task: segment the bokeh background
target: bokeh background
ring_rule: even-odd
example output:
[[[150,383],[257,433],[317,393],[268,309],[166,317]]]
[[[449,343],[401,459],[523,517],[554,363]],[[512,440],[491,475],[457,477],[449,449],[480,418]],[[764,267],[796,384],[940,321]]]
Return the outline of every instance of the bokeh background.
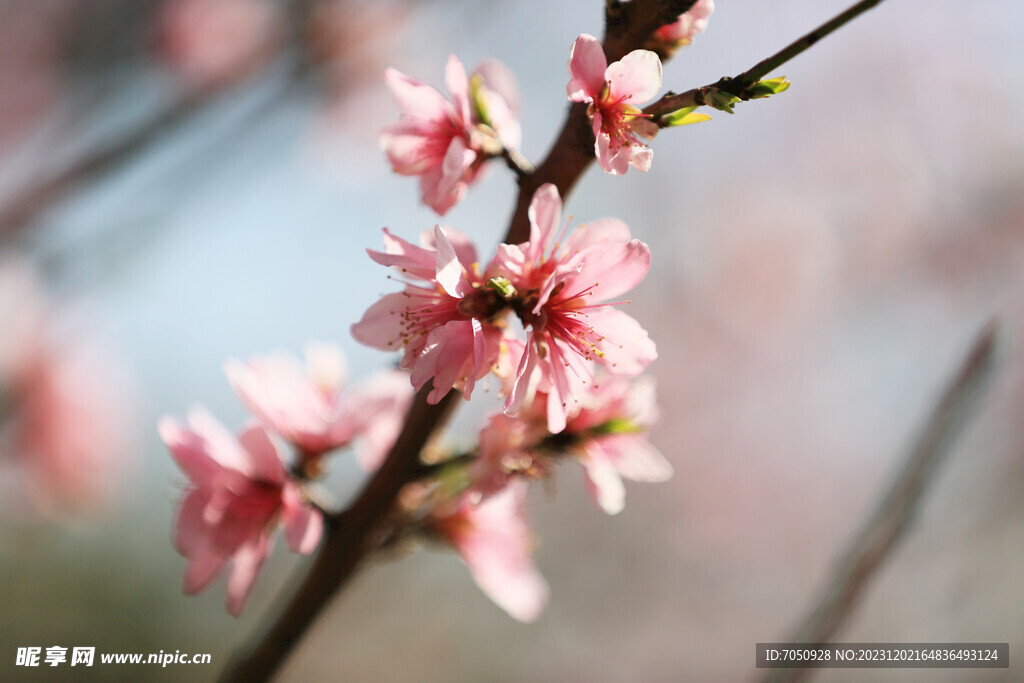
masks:
[[[551,603],[537,624],[519,625],[486,600],[455,556],[426,549],[398,562],[373,564],[329,609],[286,666],[283,680],[422,681],[754,681],[754,643],[782,640],[815,602],[833,561],[875,502],[977,331],[994,315],[1001,322],[1000,365],[984,403],[930,489],[912,533],[894,552],[840,636],[844,642],[1010,641],[1011,658],[1024,647],[1024,271],[1024,8],[1015,0],[966,3],[889,0],[781,69],[795,84],[787,93],[658,137],[652,171],[611,178],[592,169],[567,207],[580,220],[617,215],[652,247],[654,265],[630,307],[660,347],[654,366],[665,420],[652,439],[676,468],[669,484],[629,486],[625,512],[608,518],[587,499],[577,470],[560,469],[556,486],[532,489],[530,513],[540,540],[536,558],[552,589]],[[81,669],[15,669],[16,647],[93,645],[100,652],[210,652],[212,666],[93,667],[92,678],[210,680],[253,631],[301,561],[278,547],[240,620],[224,613],[222,580],[198,597],[181,596],[182,559],[170,545],[175,502],[184,482],[155,433],[156,419],[202,403],[232,427],[245,418],[220,369],[225,359],[322,340],[341,344],[356,380],[395,360],[352,341],[347,328],[390,284],[365,255],[385,225],[409,239],[436,222],[412,180],[390,174],[375,135],[399,114],[380,80],[387,64],[438,85],[450,51],[470,67],[493,55],[515,70],[524,96],[524,154],[540,161],[563,120],[568,47],[580,33],[602,34],[600,0],[415,2],[399,0],[7,0],[0,8],[0,428],[0,678],[69,679]],[[707,30],[665,68],[664,88],[680,91],[740,72],[844,8],[844,0],[783,0],[768,4],[720,0]],[[444,219],[488,248],[502,236],[516,189],[506,169],[497,167]],[[1008,671],[870,671],[873,680],[1019,680],[1016,663]],[[363,476],[349,458],[338,458],[330,485],[340,501],[356,491]],[[863,671],[830,670],[817,681],[867,680]],[[469,417],[456,421],[451,439],[471,437]]]

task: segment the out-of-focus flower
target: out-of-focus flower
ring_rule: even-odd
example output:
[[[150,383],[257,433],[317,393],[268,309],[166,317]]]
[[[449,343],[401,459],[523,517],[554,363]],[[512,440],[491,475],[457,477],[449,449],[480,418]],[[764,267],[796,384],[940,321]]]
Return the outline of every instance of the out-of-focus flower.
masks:
[[[514,618],[526,622],[537,620],[547,602],[549,586],[533,564],[531,556],[533,541],[531,532],[525,520],[526,481],[514,481],[499,493],[480,502],[478,493],[470,493],[462,497],[452,513],[434,521],[433,528],[454,547],[470,571],[476,583],[487,596]]]
[[[515,413],[523,404],[532,387],[544,382],[551,394],[548,401],[548,427],[553,434],[562,431],[575,403],[592,388],[591,362],[598,363],[614,374],[637,375],[657,356],[655,345],[635,319],[603,302],[630,290],[643,279],[650,267],[650,251],[645,243],[631,238],[628,226],[615,219],[604,219],[578,227],[558,251],[562,203],[556,188],[548,183],[536,191],[529,210],[531,228],[530,241],[518,246],[502,245],[492,269],[505,275],[517,291],[516,311],[530,332],[506,405],[507,413]]]
[[[546,429],[546,403],[554,398],[542,390],[536,393],[530,404],[514,417],[502,414],[492,416],[480,433],[478,457],[469,465],[466,474],[472,488],[485,497],[503,489],[511,480],[543,478],[553,468],[555,460],[568,456],[578,461],[585,469],[588,491],[601,508],[609,514],[616,514],[624,508],[625,493],[621,478],[644,482],[662,482],[672,477],[672,466],[648,441],[647,435],[658,419],[653,381],[634,379],[602,374],[574,410],[562,432],[552,436]]]
[[[671,55],[680,48],[690,44],[695,36],[706,29],[708,20],[714,9],[714,0],[698,0],[689,10],[683,14],[674,22],[657,29],[649,45],[651,49],[666,55]]]
[[[376,470],[400,431],[404,415],[413,395],[406,373],[396,372],[380,373],[349,393],[345,392],[345,359],[339,347],[322,344],[308,344],[305,353],[305,365],[289,354],[271,354],[253,357],[245,362],[231,360],[226,363],[225,371],[240,400],[267,428],[297,446],[304,458],[311,460],[330,450],[344,446],[355,440],[357,459],[366,471]]]
[[[196,410],[189,415],[187,427],[168,417],[159,423],[160,435],[192,485],[180,504],[175,538],[178,550],[187,560],[184,587],[185,593],[194,594],[205,588],[230,560],[232,566],[227,592],[227,610],[236,617],[240,614],[263,563],[271,550],[274,532],[279,523],[284,526],[288,545],[297,552],[308,554],[316,547],[322,532],[322,517],[320,512],[305,502],[298,484],[286,475],[276,447],[263,429],[255,426],[245,429],[237,439],[206,411]]]
[[[517,149],[521,136],[518,118],[518,93],[510,72],[496,61],[485,62],[469,79],[461,62],[451,54],[446,69],[446,86],[452,98],[450,103],[435,89],[392,68],[386,69],[385,80],[403,113],[400,122],[384,129],[381,138],[381,145],[394,171],[402,175],[420,176],[422,200],[441,216],[464,197],[470,185],[479,178],[487,159],[501,154],[504,148]]]
[[[164,58],[175,72],[192,85],[200,87],[216,87],[242,80],[263,66],[274,54],[280,43],[284,17],[280,3],[269,0],[165,0],[158,21],[159,48]]]
[[[126,384],[116,365],[93,343],[78,337],[73,345],[59,337],[53,309],[29,263],[5,258],[0,264],[0,356],[0,461],[6,486],[14,493],[5,500],[47,516],[59,517],[104,508],[116,495],[117,483],[126,479],[133,465],[127,456],[135,431],[123,401]]]
[[[589,103],[588,114],[592,121],[596,155],[601,168],[608,173],[615,175],[625,174],[631,165],[638,170],[646,171],[650,168],[653,151],[636,137],[639,132],[650,138],[650,127],[641,110],[635,105],[652,99],[661,87],[662,75],[661,61],[654,52],[647,50],[633,50],[619,61],[608,65],[602,45],[594,36],[583,34],[573,43],[569,63],[570,81],[566,87],[569,101]]]
[[[661,453],[648,442],[647,433],[658,419],[653,382],[642,379],[633,381],[620,377],[604,377],[587,396],[585,405],[568,421],[564,434],[573,437],[569,450],[584,467],[589,491],[594,500],[607,514],[616,514],[624,508],[625,492],[621,478],[644,482],[661,482],[670,479],[673,469]]]
[[[433,378],[433,387],[428,400],[434,404],[454,387],[463,390],[466,399],[470,398],[475,382],[487,374],[497,361],[503,329],[494,320],[505,304],[498,291],[485,286],[485,279],[479,272],[475,249],[467,237],[453,229],[436,226],[433,231],[423,234],[423,248],[391,235],[385,228],[385,252],[367,250],[372,259],[383,265],[397,268],[404,276],[424,284],[408,282],[404,291],[387,295],[367,310],[360,321],[352,326],[352,334],[359,342],[385,350],[404,350],[401,367],[412,370],[411,381],[417,391]]]

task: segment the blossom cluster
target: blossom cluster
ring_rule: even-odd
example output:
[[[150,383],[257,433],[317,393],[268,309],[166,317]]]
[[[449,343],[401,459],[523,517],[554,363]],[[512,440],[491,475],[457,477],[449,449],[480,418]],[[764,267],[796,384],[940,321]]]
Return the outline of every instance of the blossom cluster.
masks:
[[[401,427],[400,420],[413,395],[404,377],[385,372],[350,392],[345,391],[345,368],[340,349],[322,344],[308,345],[305,364],[286,354],[257,355],[246,362],[228,361],[225,370],[238,398],[254,416],[236,437],[205,409],[193,408],[185,424],[166,416],[158,425],[162,439],[189,480],[188,488],[179,506],[175,544],[187,561],[184,590],[190,594],[203,590],[229,562],[227,609],[233,616],[241,613],[261,566],[272,549],[275,530],[282,525],[290,548],[307,555],[318,545],[324,524],[321,510],[310,500],[305,481],[321,473],[323,456],[334,450],[353,444],[360,464],[369,471],[378,467]],[[289,467],[285,467],[283,443],[290,445],[295,456]]]
[[[186,425],[165,417],[159,431],[190,483],[178,513],[176,544],[187,560],[185,592],[201,591],[229,563],[228,611],[239,614],[280,526],[293,550],[307,554],[318,544],[329,511],[315,503],[309,487],[324,471],[325,454],[351,444],[366,472],[379,467],[397,438],[415,390],[431,405],[457,390],[468,401],[480,383],[497,383],[503,405],[487,417],[474,447],[450,453],[433,442],[373,536],[380,547],[408,536],[441,542],[455,549],[482,590],[513,617],[527,622],[537,618],[547,602],[548,586],[532,562],[533,537],[524,515],[528,483],[551,476],[560,461],[574,461],[583,468],[588,493],[605,513],[618,514],[625,504],[624,479],[656,483],[672,476],[671,465],[646,439],[657,420],[653,383],[639,376],[657,356],[656,346],[640,323],[622,309],[623,297],[641,282],[651,267],[651,250],[620,219],[604,218],[573,227],[562,218],[562,199],[555,184],[542,184],[529,200],[527,240],[500,244],[485,261],[467,235],[439,223],[413,243],[385,228],[382,250],[366,250],[374,262],[391,269],[402,290],[381,296],[350,329],[355,340],[372,347],[401,353],[398,369],[350,393],[344,393],[344,364],[338,349],[317,344],[307,349],[305,366],[282,354],[226,363],[227,377],[253,419],[236,438],[205,411],[193,410]],[[391,68],[384,78],[403,112],[400,120],[383,131],[380,144],[395,173],[419,178],[422,201],[442,216],[464,197],[492,159],[504,157],[523,174],[531,172],[520,161],[519,94],[509,69],[491,59],[469,74],[453,54],[444,73],[450,100],[432,87]],[[636,50],[609,64],[600,41],[584,33],[571,45],[567,99],[585,107],[598,165],[612,176],[650,168],[653,152],[640,138],[652,138],[657,127],[638,106],[654,97],[661,86],[661,62],[655,50]],[[713,3],[703,0],[650,40],[680,46],[703,28]],[[292,460],[286,465],[283,444],[291,446]]]

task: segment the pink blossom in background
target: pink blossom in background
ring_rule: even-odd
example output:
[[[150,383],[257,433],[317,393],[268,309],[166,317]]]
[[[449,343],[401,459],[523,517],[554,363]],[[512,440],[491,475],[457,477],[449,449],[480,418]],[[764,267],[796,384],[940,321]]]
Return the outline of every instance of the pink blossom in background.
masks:
[[[371,472],[377,468],[400,431],[403,419],[413,395],[406,372],[381,372],[350,392],[345,391],[346,374],[344,357],[340,349],[331,345],[312,343],[305,350],[305,364],[285,353],[254,356],[244,362],[229,360],[224,368],[234,390],[248,410],[268,429],[297,446],[305,458],[312,458],[355,441],[357,458],[364,469]]]
[[[636,105],[652,99],[661,87],[662,77],[661,61],[653,51],[637,49],[609,66],[602,45],[594,36],[583,34],[573,44],[569,61],[570,81],[566,87],[569,101],[589,103],[588,114],[592,120],[596,156],[602,169],[611,175],[625,174],[630,166],[645,172],[650,168],[653,151],[636,136],[638,127],[650,138],[642,124],[648,122]]]
[[[133,416],[126,404],[127,382],[116,362],[107,356],[96,342],[78,333],[71,341],[58,333],[63,324],[30,263],[7,256],[0,263],[0,396],[0,474],[9,493],[5,493],[5,503],[21,512],[30,510],[48,517],[65,517],[110,507],[125,482],[134,472],[134,464],[129,455],[134,441]]]
[[[517,148],[521,135],[518,119],[519,96],[510,72],[495,61],[486,63],[469,79],[461,62],[452,54],[447,64],[445,78],[451,101],[446,100],[437,90],[392,68],[386,69],[385,80],[403,113],[399,122],[384,129],[381,138],[381,145],[394,171],[402,175],[420,176],[422,201],[442,216],[464,197],[470,185],[479,178],[487,158],[500,154],[503,147]]]
[[[261,67],[274,55],[281,41],[281,29],[285,20],[280,4],[271,0],[164,0],[158,20],[157,31],[161,55],[172,69],[183,79],[192,85],[201,87],[222,86],[244,79]]]
[[[236,617],[241,613],[262,564],[271,550],[274,532],[279,523],[284,526],[287,542],[294,551],[307,554],[315,548],[322,534],[322,514],[304,501],[298,484],[287,476],[276,448],[266,431],[257,426],[247,427],[237,439],[206,411],[198,409],[190,413],[187,426],[165,417],[159,423],[159,434],[192,484],[179,507],[175,538],[178,550],[187,560],[184,589],[189,595],[203,590],[229,561],[232,565],[227,592],[227,610]]]
[[[531,556],[533,541],[531,532],[525,520],[526,482],[514,481],[497,494],[478,503],[478,495],[473,493],[463,496],[453,513],[435,522],[435,528],[456,550],[469,569],[476,583],[487,596],[514,618],[527,623],[536,620],[546,605],[549,590],[546,582],[533,564]]]
[[[698,0],[689,10],[680,16],[676,22],[659,28],[655,33],[655,40],[668,46],[673,50],[689,44],[695,36],[706,29],[708,20],[714,9],[714,0]]]
[[[536,191],[529,210],[531,228],[530,241],[517,246],[503,245],[492,270],[506,274],[524,301],[519,312],[530,332],[506,405],[506,412],[514,414],[525,402],[532,388],[544,381],[550,393],[547,405],[548,427],[553,434],[563,430],[568,416],[575,410],[580,397],[584,396],[594,387],[590,364],[600,364],[614,374],[637,375],[658,355],[654,344],[636,320],[604,301],[628,292],[644,278],[650,267],[650,249],[642,242],[631,238],[628,226],[616,219],[603,219],[579,226],[560,246],[559,232],[562,204],[556,188],[548,183]]]
[[[489,319],[497,294],[483,285],[484,280],[478,269],[475,249],[467,237],[454,229],[437,227],[422,236],[423,246],[416,246],[393,235],[385,229],[385,252],[367,250],[372,259],[383,265],[396,268],[409,280],[404,291],[387,295],[368,309],[360,321],[352,326],[352,334],[360,342],[379,349],[404,351],[401,366],[412,371],[411,382],[418,391],[432,378],[433,387],[428,400],[434,404],[453,388],[459,388],[468,401],[477,380],[488,374],[498,358],[503,330]]]

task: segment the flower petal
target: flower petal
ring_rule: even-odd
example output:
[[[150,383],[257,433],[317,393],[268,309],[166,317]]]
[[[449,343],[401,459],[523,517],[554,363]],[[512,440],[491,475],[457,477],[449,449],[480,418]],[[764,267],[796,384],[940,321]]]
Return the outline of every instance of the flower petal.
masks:
[[[643,103],[653,98],[661,88],[662,78],[662,64],[656,53],[648,50],[633,50],[619,61],[609,65],[603,77],[610,82],[610,89],[616,99],[623,98],[625,103]]]
[[[387,68],[384,75],[385,81],[397,103],[404,113],[415,118],[433,121],[440,121],[449,119],[453,113],[450,105],[436,89],[416,79],[410,77],[392,68]]]
[[[232,571],[228,581],[226,606],[229,613],[233,616],[237,617],[241,614],[262,565],[270,551],[272,543],[269,534],[264,533],[242,545],[232,559]]]
[[[585,471],[588,492],[603,511],[610,515],[616,515],[624,509],[625,501],[625,489],[620,477],[614,466],[606,457],[601,449],[591,442],[584,447],[586,455],[580,459]]]
[[[568,64],[571,78],[567,86],[567,95],[570,100],[576,102],[590,102],[598,99],[605,82],[605,74],[607,66],[607,60],[601,43],[593,35],[583,34],[577,38],[572,47]]]
[[[595,439],[619,474],[634,481],[649,482],[660,482],[669,480],[673,473],[673,468],[660,452],[649,443],[646,437],[638,434],[610,434]]]
[[[596,304],[618,296],[633,289],[646,275],[650,268],[650,249],[645,243],[635,239],[630,241],[589,246],[576,254],[556,272],[569,273],[562,291],[555,298],[559,301],[564,301],[580,296],[585,296],[588,304]]]
[[[562,202],[556,186],[550,183],[545,183],[533,195],[528,211],[528,215],[531,227],[529,243],[524,249],[528,262],[536,264],[549,244],[555,237],[558,232],[562,209]]]
[[[587,247],[601,244],[606,245],[629,242],[631,238],[630,228],[622,221],[615,218],[604,218],[581,224],[575,229],[566,241],[567,252],[571,255]]]

